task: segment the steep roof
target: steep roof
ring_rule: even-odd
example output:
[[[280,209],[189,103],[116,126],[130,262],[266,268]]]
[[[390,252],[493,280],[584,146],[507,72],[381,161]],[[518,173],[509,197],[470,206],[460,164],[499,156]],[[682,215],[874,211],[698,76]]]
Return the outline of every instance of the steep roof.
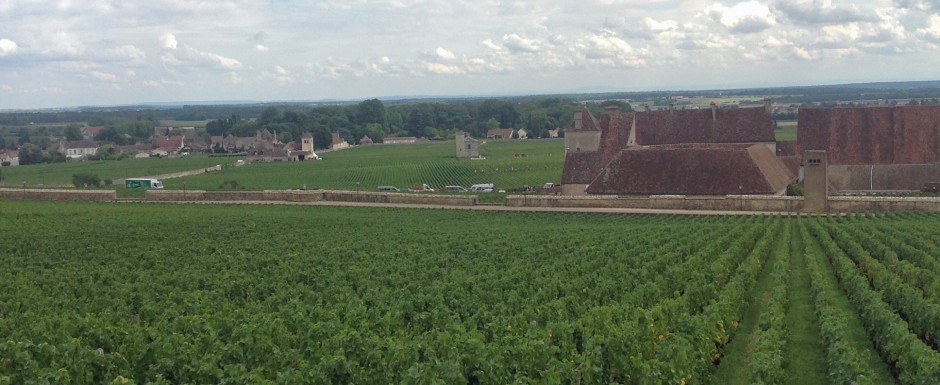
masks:
[[[794,177],[765,144],[688,144],[683,145],[637,146],[622,150],[587,188],[587,192],[593,194],[634,194],[641,195],[664,194],[706,195],[749,194],[772,194],[781,192]]]
[[[636,145],[656,145],[690,143],[742,143],[771,142],[775,141],[771,116],[764,107],[759,108],[719,108],[647,111],[633,113],[636,120]]]
[[[940,162],[940,106],[899,106],[895,107],[824,108],[801,108],[798,117],[798,146],[801,150],[826,150],[829,164],[919,164]]]
[[[510,128],[497,128],[488,130],[486,137],[491,138],[499,137],[504,139],[508,139],[512,137],[514,129]]]
[[[562,184],[589,184],[603,170],[603,164],[600,160],[602,155],[598,152],[570,152],[566,154],[561,181]]]
[[[84,140],[70,141],[62,141],[62,148],[67,149],[94,148],[97,148],[98,146],[96,142],[92,140],[88,139],[82,139]]]

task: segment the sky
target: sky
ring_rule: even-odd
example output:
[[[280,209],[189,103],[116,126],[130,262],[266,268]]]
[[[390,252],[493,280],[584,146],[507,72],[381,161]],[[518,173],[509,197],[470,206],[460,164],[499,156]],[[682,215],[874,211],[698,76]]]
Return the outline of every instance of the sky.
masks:
[[[530,1],[458,0],[0,0],[0,110],[159,102],[247,100],[266,101],[338,99],[353,100],[395,96],[523,95],[578,92],[713,89],[887,81],[940,80],[940,0],[731,0],[548,0]]]

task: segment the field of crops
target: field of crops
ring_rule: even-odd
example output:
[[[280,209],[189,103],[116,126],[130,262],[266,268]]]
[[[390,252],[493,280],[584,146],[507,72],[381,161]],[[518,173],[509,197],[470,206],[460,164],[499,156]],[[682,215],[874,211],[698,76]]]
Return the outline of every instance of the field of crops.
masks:
[[[0,201],[0,366],[0,384],[217,383],[496,384],[936,384],[940,374],[937,332],[940,325],[940,215],[902,214],[836,217],[699,217],[343,208],[311,206],[233,206]]]
[[[99,161],[74,161],[63,163],[52,163],[10,167],[3,167],[0,171],[3,177],[0,183],[0,187],[21,187],[25,182],[28,187],[72,187],[72,175],[79,173],[88,173],[96,175],[103,180],[108,179],[112,180],[178,172],[210,167],[218,164],[225,165],[232,165],[237,158],[229,157],[212,157],[205,155],[190,155],[190,156],[171,158],[152,158]]]
[[[480,183],[494,183],[497,189],[520,189],[525,185],[540,186],[546,182],[559,183],[564,160],[564,140],[559,140],[490,141],[479,147],[486,160],[455,159],[454,142],[441,142],[422,144],[361,146],[345,150],[322,153],[323,161],[256,163],[215,173],[165,181],[168,189],[182,189],[184,180],[187,188],[210,190],[231,189],[232,184],[225,181],[234,181],[237,188],[249,190],[314,188],[375,191],[377,186],[391,185],[403,190],[426,183],[437,189],[450,185],[461,185],[465,187]]]

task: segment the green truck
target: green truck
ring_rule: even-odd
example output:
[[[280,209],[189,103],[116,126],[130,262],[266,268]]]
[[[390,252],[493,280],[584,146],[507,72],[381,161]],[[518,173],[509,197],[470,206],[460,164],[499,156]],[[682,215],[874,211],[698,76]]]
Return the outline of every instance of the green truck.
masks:
[[[163,184],[160,180],[151,178],[130,178],[124,180],[125,188],[130,189],[162,189],[164,188]]]

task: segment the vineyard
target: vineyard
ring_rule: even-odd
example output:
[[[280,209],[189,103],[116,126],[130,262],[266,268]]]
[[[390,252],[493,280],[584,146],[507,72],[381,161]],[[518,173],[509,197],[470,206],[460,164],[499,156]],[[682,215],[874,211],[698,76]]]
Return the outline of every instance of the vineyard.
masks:
[[[916,213],[811,217],[781,216],[665,216],[345,208],[310,206],[165,205],[100,203],[0,201],[0,370],[0,384],[247,384],[612,384],[936,384],[940,379],[940,232],[940,215]]]
[[[486,159],[481,160],[459,159],[454,158],[455,149],[453,141],[420,144],[360,146],[346,150],[322,153],[323,161],[256,163],[216,173],[164,181],[169,189],[187,188],[209,190],[228,190],[234,185],[247,190],[316,188],[329,189],[375,191],[377,186],[390,185],[403,190],[426,183],[439,190],[448,185],[460,185],[468,188],[471,184],[492,183],[499,189],[520,189],[525,185],[540,186],[546,182],[559,183],[564,160],[564,140],[502,141],[490,141],[480,146],[480,152]]]

